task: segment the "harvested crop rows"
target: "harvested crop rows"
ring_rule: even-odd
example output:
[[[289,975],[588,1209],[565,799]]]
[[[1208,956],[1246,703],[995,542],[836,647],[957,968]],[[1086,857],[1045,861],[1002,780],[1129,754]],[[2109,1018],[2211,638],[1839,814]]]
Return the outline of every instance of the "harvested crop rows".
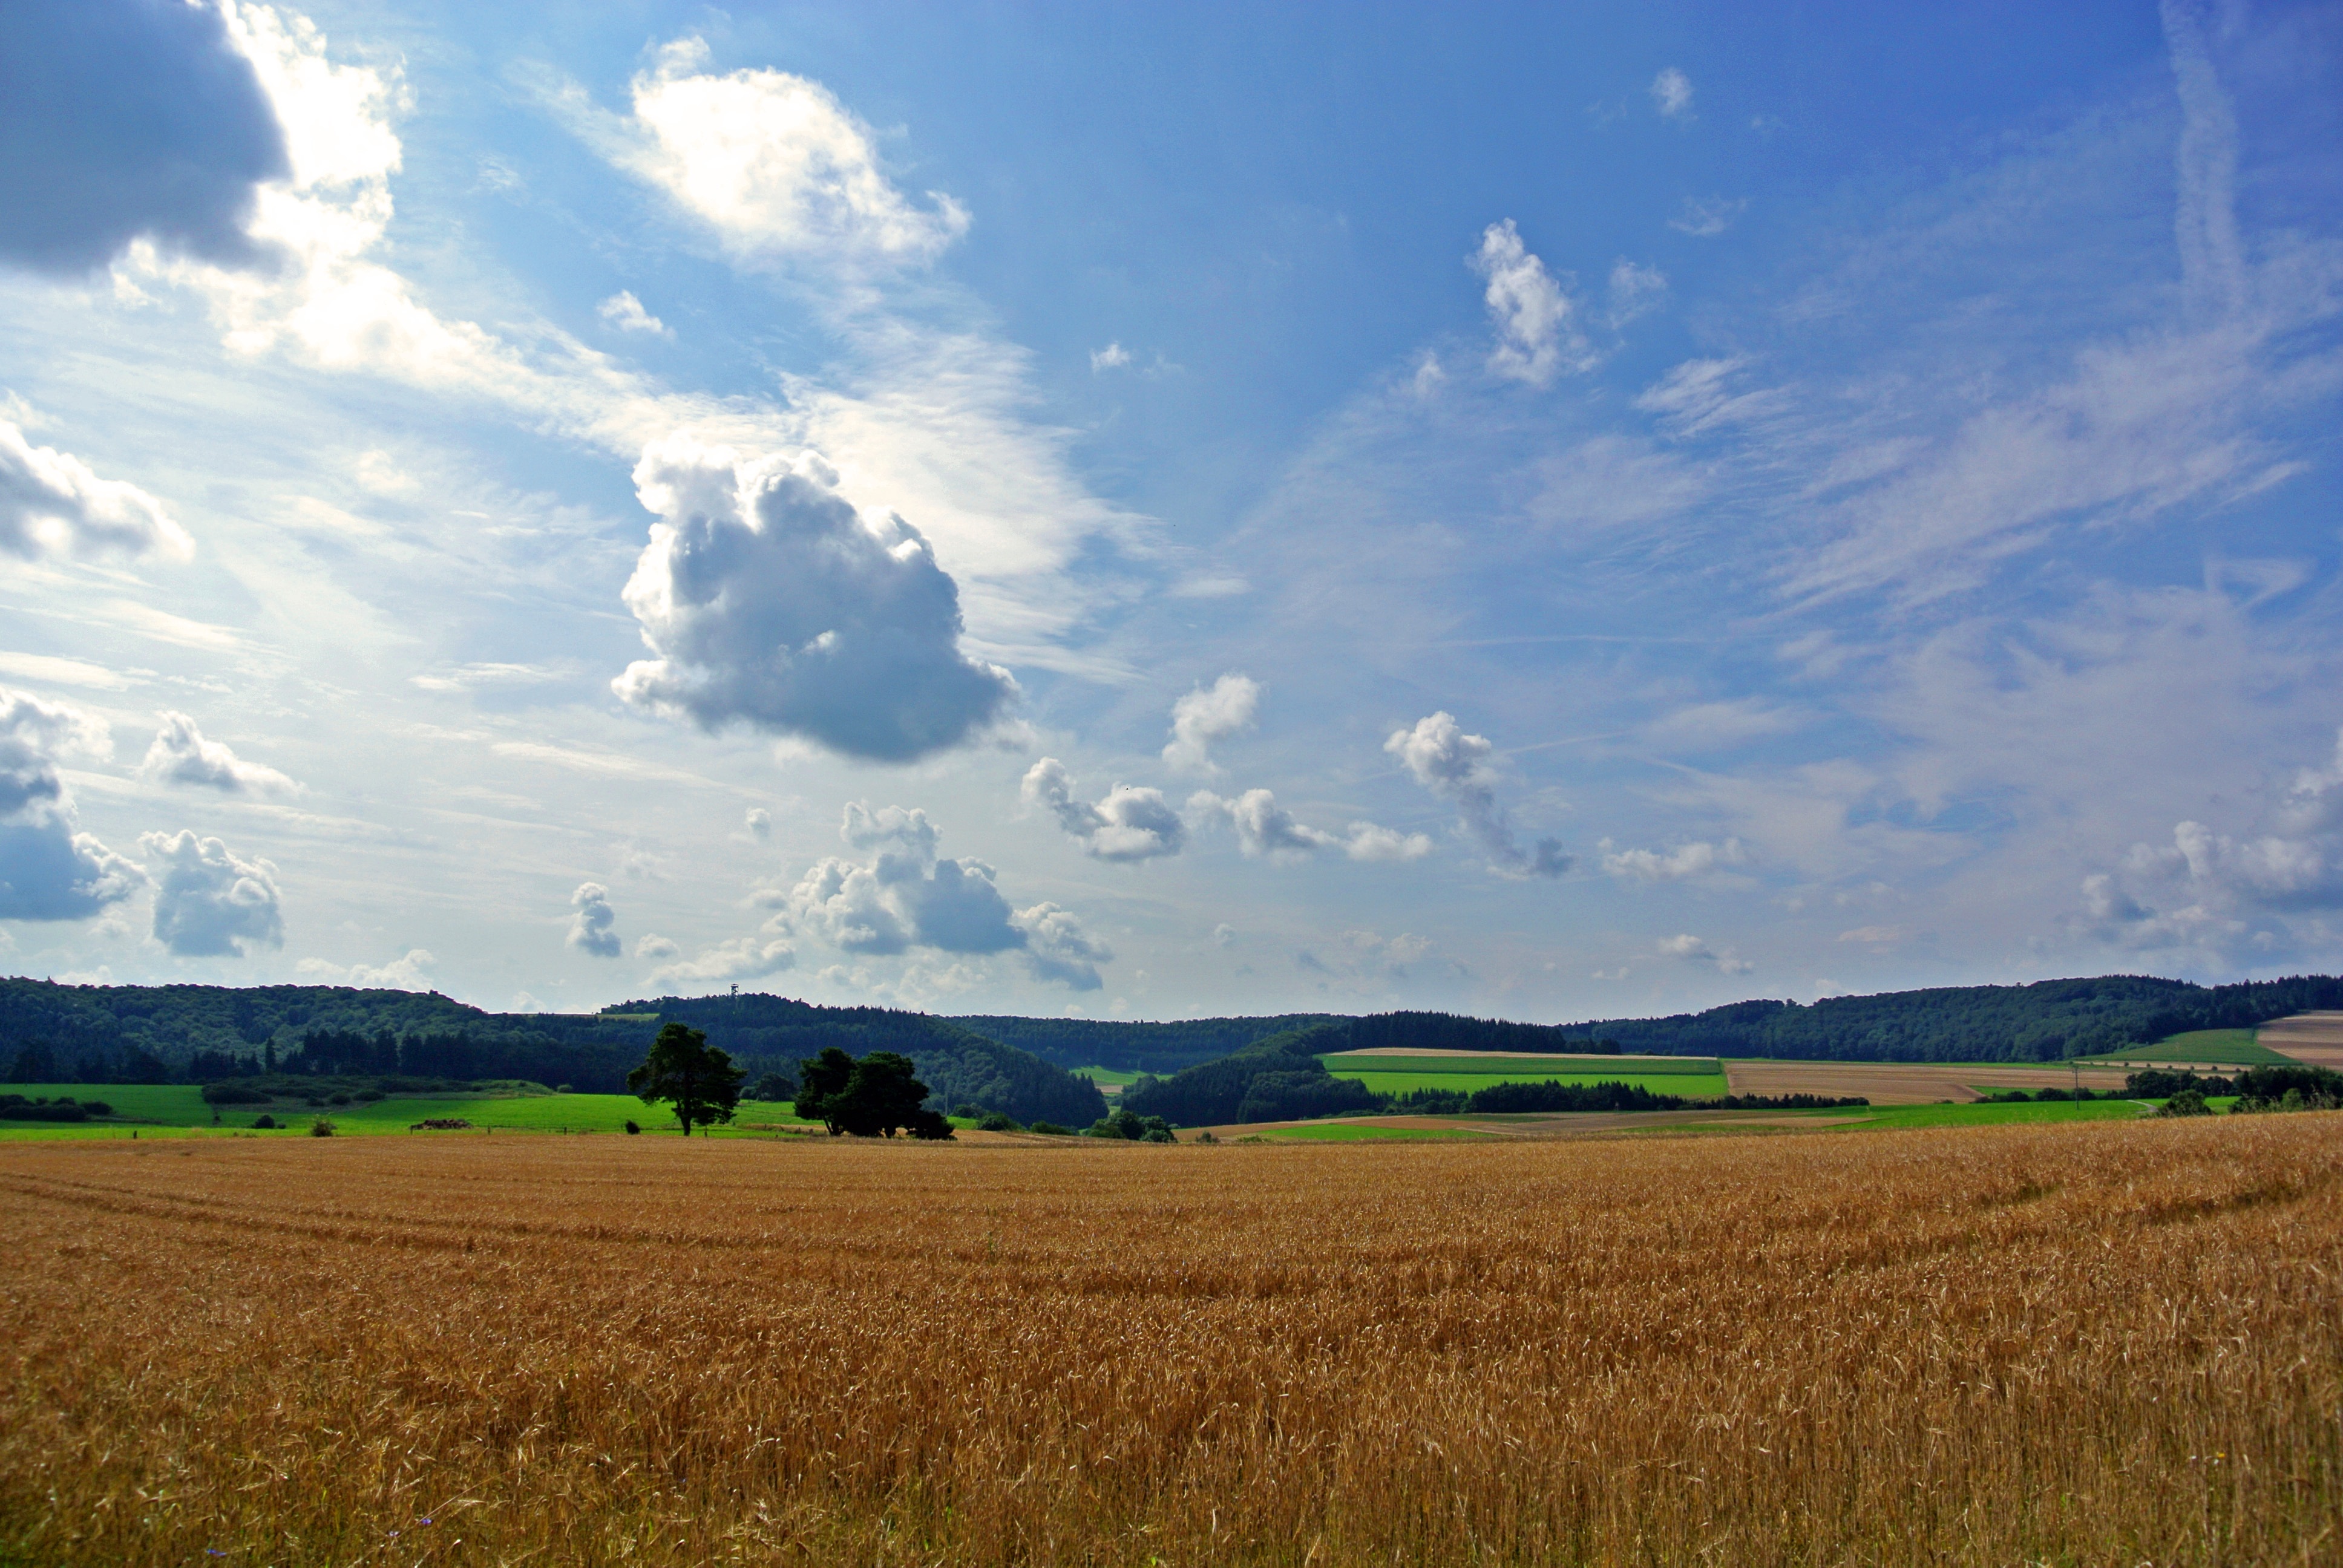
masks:
[[[1,1561],[126,1563],[809,1561],[887,1563],[1987,1562],[2276,1563],[2334,1557],[2343,1381],[2343,1121],[2329,1114],[1832,1137],[1315,1147],[937,1146],[536,1137],[19,1145],[0,1149]]]

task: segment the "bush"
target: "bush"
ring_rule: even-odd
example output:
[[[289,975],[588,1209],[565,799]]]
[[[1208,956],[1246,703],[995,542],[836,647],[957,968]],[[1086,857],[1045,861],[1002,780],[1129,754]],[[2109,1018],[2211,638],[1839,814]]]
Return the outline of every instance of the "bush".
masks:
[[[1613,1081],[1586,1085],[1550,1080],[1541,1082],[1513,1082],[1489,1086],[1474,1091],[1467,1103],[1473,1113],[1642,1111],[1682,1109],[1690,1102],[1677,1096],[1654,1093],[1639,1086]]]
[[[966,1120],[980,1121],[987,1114],[984,1108],[972,1102],[964,1102],[954,1107],[950,1112],[951,1117]]]
[[[353,1098],[350,1093],[338,1091],[329,1096],[329,1103],[338,1106],[346,1106],[351,1103]]]
[[[624,1124],[624,1131],[628,1135],[639,1135],[642,1130],[637,1122],[631,1120],[627,1120]]]
[[[468,1130],[472,1125],[468,1121],[458,1118],[431,1118],[409,1125],[411,1131]]]
[[[275,1130],[278,1124],[271,1115],[265,1113],[256,1118],[252,1125],[255,1130]]]
[[[379,1101],[386,1097],[379,1090],[367,1090],[357,1093],[354,1098],[357,1103],[372,1103]]]
[[[90,1109],[75,1104],[68,1097],[53,1102],[44,1100],[31,1101],[19,1094],[0,1094],[0,1120],[57,1122],[80,1122],[89,1120]]]
[[[1154,1116],[1141,1117],[1128,1109],[1121,1109],[1099,1121],[1087,1130],[1085,1135],[1090,1137],[1148,1142],[1172,1142],[1176,1140],[1164,1118]]]
[[[216,1106],[266,1103],[270,1097],[266,1093],[228,1081],[221,1081],[205,1085],[201,1091],[201,1098],[205,1102]]]
[[[575,1092],[573,1087],[566,1082],[556,1086],[555,1091],[556,1094],[568,1095]]]
[[[1056,1136],[1070,1136],[1070,1130],[1048,1121],[1036,1121],[1031,1124],[1028,1130],[1033,1133]]]
[[[2168,1118],[2204,1116],[2212,1114],[2203,1094],[2193,1089],[2183,1091],[2167,1099],[2156,1112],[2156,1116]]]
[[[1221,1141],[1212,1131],[1206,1130],[1199,1135],[1195,1141],[1205,1144],[1217,1144]]]
[[[334,1136],[337,1130],[332,1121],[323,1116],[318,1116],[312,1121],[308,1130],[309,1135],[321,1138]]]
[[[994,1132],[1011,1132],[1025,1131],[1021,1125],[1005,1113],[996,1111],[982,1115],[978,1124],[980,1130]]]

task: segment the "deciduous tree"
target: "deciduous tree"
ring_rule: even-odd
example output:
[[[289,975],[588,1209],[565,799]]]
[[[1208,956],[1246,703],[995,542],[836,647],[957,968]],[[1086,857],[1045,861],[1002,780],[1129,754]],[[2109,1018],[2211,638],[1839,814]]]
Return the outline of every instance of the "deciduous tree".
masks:
[[[733,1066],[729,1052],[707,1045],[704,1032],[673,1021],[661,1029],[643,1063],[628,1075],[628,1088],[647,1104],[668,1101],[688,1137],[695,1127],[732,1121],[746,1073]]]

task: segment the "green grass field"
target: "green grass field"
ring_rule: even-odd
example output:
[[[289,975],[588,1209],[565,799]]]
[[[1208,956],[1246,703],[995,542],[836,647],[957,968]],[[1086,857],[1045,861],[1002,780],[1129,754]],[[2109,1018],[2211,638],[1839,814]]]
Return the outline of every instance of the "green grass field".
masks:
[[[2187,1063],[2247,1066],[2288,1063],[2294,1060],[2259,1043],[2255,1030],[2250,1029],[2226,1029],[2192,1031],[2170,1036],[2150,1046],[2134,1047],[2088,1060],[2094,1063]]]
[[[1952,1127],[2129,1119],[2148,1113],[2142,1102],[2130,1101],[2093,1101],[2001,1104],[1916,1105],[1794,1113],[1831,1122],[1849,1130]]]
[[[1604,1066],[1601,1059],[1537,1055],[1445,1057],[1346,1052],[1323,1055],[1318,1060],[1332,1072],[1348,1078],[1363,1072],[1493,1076],[1500,1081],[1543,1081],[1551,1077],[1572,1081],[1589,1074],[1608,1079],[1659,1077],[1668,1075],[1716,1076],[1724,1071],[1720,1061],[1714,1058],[1621,1057],[1616,1066]]]
[[[1069,1070],[1076,1076],[1086,1078],[1102,1086],[1126,1087],[1136,1081],[1141,1073],[1094,1066]]]
[[[0,1122],[0,1139],[126,1137],[135,1126],[143,1134],[250,1132],[258,1115],[266,1114],[283,1125],[274,1135],[307,1135],[313,1119],[323,1114],[344,1134],[406,1133],[417,1121],[461,1118],[478,1129],[576,1133],[620,1133],[631,1119],[648,1134],[677,1134],[678,1125],[667,1106],[647,1106],[633,1096],[588,1094],[468,1095],[387,1098],[375,1102],[318,1107],[292,1102],[221,1108],[218,1125],[196,1086],[11,1085],[6,1091],[38,1098],[106,1101],[123,1121],[81,1123]],[[714,1129],[716,1137],[752,1135],[763,1131],[808,1127],[792,1114],[786,1102],[741,1101],[732,1126]]]
[[[1551,1070],[1536,1072],[1461,1073],[1452,1072],[1364,1071],[1337,1068],[1334,1075],[1359,1081],[1379,1094],[1402,1094],[1420,1088],[1463,1092],[1503,1083],[1555,1081],[1586,1085],[1606,1082],[1618,1082],[1688,1099],[1717,1099],[1728,1092],[1727,1081],[1723,1072],[1643,1074],[1614,1071],[1559,1072]]]

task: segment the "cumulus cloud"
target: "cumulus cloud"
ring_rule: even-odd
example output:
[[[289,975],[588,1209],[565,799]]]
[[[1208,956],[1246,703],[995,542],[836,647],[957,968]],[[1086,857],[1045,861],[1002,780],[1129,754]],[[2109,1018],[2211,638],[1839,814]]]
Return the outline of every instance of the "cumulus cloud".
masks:
[[[152,935],[170,951],[180,956],[245,956],[247,944],[282,946],[283,928],[275,867],[266,859],[244,860],[216,838],[202,838],[185,829],[175,835],[152,832],[142,835],[141,843],[159,864],[160,877],[154,910]]]
[[[658,317],[649,314],[632,292],[624,290],[601,301],[597,308],[598,315],[606,324],[619,331],[648,333],[670,338],[675,335]]]
[[[836,473],[812,452],[748,459],[679,435],[650,445],[633,474],[642,503],[659,518],[623,594],[656,658],[633,663],[612,685],[621,699],[639,706],[686,715],[709,729],[738,720],[771,732],[800,736],[855,758],[903,762],[958,744],[1001,716],[1017,689],[1006,671],[962,656],[957,589],[920,533],[895,515],[869,520],[838,492]]]
[[[1074,915],[1049,903],[1014,911],[996,888],[994,868],[980,860],[939,857],[939,832],[923,810],[855,803],[847,806],[840,832],[850,847],[871,853],[868,862],[831,856],[809,869],[788,895],[782,920],[842,951],[874,956],[895,955],[918,948],[966,955],[1018,951],[1038,978],[1088,990],[1098,984],[1094,966],[1111,959],[1111,951],[1086,937]]]
[[[154,497],[125,481],[102,479],[79,458],[48,447],[33,447],[18,425],[0,417],[0,553],[29,559],[44,556],[156,553],[184,559],[193,553],[193,541]]]
[[[1258,788],[1227,799],[1208,790],[1193,793],[1187,804],[1189,814],[1202,819],[1225,822],[1236,831],[1241,850],[1247,858],[1265,858],[1277,862],[1292,862],[1321,851],[1340,849],[1352,859],[1369,861],[1414,859],[1430,851],[1430,839],[1422,834],[1403,834],[1368,821],[1353,821],[1345,836],[1303,825],[1277,802],[1272,790]]]
[[[926,261],[956,240],[969,226],[968,211],[949,196],[930,191],[924,206],[907,198],[882,169],[872,133],[820,83],[768,68],[705,75],[709,49],[701,40],[689,37],[662,48],[655,66],[632,83],[634,122],[608,149],[621,165],[658,186],[683,208],[709,225],[737,261],[769,265],[799,256],[903,263]]]
[[[1396,730],[1387,739],[1384,749],[1401,761],[1422,787],[1455,806],[1462,824],[1489,855],[1493,870],[1512,877],[1561,877],[1575,863],[1555,838],[1542,838],[1526,851],[1520,846],[1506,812],[1495,797],[1494,747],[1483,737],[1468,733],[1443,709],[1419,720],[1413,728]]]
[[[763,808],[749,808],[745,814],[745,828],[750,837],[759,842],[769,841],[771,834],[772,823],[770,813]]]
[[[1093,804],[1074,795],[1071,777],[1058,759],[1043,757],[1022,778],[1021,797],[1028,805],[1045,807],[1055,816],[1063,830],[1080,842],[1087,854],[1102,860],[1126,862],[1177,854],[1184,845],[1185,830],[1181,817],[1158,789],[1116,784],[1104,798]]]
[[[719,984],[760,978],[794,967],[796,952],[788,941],[768,935],[739,937],[704,949],[692,959],[660,965],[649,973],[649,983],[656,987],[681,984]],[[676,950],[671,942],[665,949],[671,955]]]
[[[2232,835],[2194,819],[2176,823],[2168,844],[2135,843],[2117,871],[2091,874],[2083,883],[2083,912],[2087,929],[2098,939],[2134,950],[2191,950],[2222,957],[2253,950],[2281,953],[2296,945],[2290,920],[2343,908],[2343,732],[2327,766],[2300,769],[2252,833]]]
[[[257,257],[246,232],[257,183],[283,177],[288,166],[284,134],[251,64],[233,46],[221,9],[171,0],[74,0],[66,4],[15,5],[7,13],[7,47],[0,55],[0,259],[51,273],[75,273],[102,265],[138,236],[224,263],[247,263]]]
[[[1177,699],[1172,709],[1172,739],[1161,751],[1164,763],[1177,770],[1212,774],[1220,771],[1210,758],[1210,747],[1251,728],[1255,721],[1262,690],[1261,685],[1242,673],[1232,672],[1222,675],[1210,689],[1200,687]]]
[[[60,759],[75,755],[102,759],[111,753],[110,736],[103,721],[70,705],[48,703],[24,692],[0,687],[0,920],[55,920],[85,919],[127,897],[148,879],[140,867],[110,850],[92,835],[78,831],[73,803],[59,770]]]
[[[574,911],[565,940],[567,945],[594,957],[618,958],[623,947],[615,929],[616,913],[608,900],[607,887],[590,880],[577,887],[569,900]]]
[[[206,788],[230,794],[298,794],[303,787],[277,769],[239,759],[227,745],[206,739],[190,715],[167,710],[161,715],[163,721],[140,767],[141,776],[154,782]]]
[[[1575,307],[1562,281],[1548,273],[1541,258],[1526,251],[1513,218],[1488,226],[1470,264],[1485,280],[1484,304],[1498,338],[1487,362],[1494,374],[1543,387],[1563,370],[1584,371],[1596,360],[1574,320]]]
[[[1687,962],[1713,966],[1725,975],[1738,975],[1751,972],[1755,966],[1751,962],[1739,959],[1730,948],[1716,951],[1700,938],[1686,933],[1661,940],[1656,945],[1661,953]]]
[[[1607,839],[1601,842],[1601,865],[1605,873],[1616,878],[1650,882],[1678,879],[1700,875],[1720,868],[1743,865],[1748,857],[1739,839],[1728,838],[1720,844],[1700,841],[1685,843],[1671,850],[1614,849]]]
[[[634,956],[639,959],[662,960],[674,958],[679,954],[681,949],[673,940],[655,933],[647,933],[636,942]]]
[[[1016,912],[1015,925],[1026,939],[1022,960],[1038,980],[1062,984],[1078,992],[1100,990],[1103,980],[1097,965],[1113,960],[1113,951],[1102,941],[1090,936],[1073,913],[1046,900]]]
[[[1678,68],[1670,65],[1658,72],[1648,90],[1659,113],[1665,118],[1690,118],[1693,110],[1694,88],[1687,75]]]
[[[1116,340],[1101,349],[1092,351],[1090,355],[1090,364],[1094,375],[1108,369],[1123,367],[1129,365],[1131,357],[1130,353]]]

